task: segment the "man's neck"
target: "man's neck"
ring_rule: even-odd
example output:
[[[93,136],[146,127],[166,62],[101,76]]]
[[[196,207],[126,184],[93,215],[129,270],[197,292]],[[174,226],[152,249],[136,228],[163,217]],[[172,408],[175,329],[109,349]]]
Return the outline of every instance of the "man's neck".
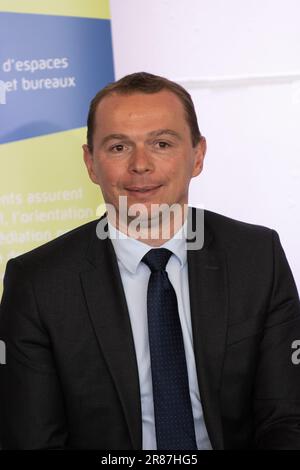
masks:
[[[129,218],[125,221],[120,217],[116,217],[116,220],[112,220],[108,215],[109,222],[118,230],[127,236],[138,240],[150,246],[157,247],[163,245],[168,240],[174,237],[174,236],[183,226],[187,218],[187,206],[185,210],[175,214],[172,212],[169,213],[169,217],[163,218],[160,216],[156,218],[143,219],[138,221],[140,223],[137,223],[136,219]]]

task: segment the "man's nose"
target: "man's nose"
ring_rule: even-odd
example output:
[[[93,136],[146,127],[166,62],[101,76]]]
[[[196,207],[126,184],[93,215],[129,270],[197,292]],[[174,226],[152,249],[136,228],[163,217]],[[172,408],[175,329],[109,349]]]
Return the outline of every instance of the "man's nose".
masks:
[[[136,146],[136,147],[132,153],[131,156],[129,163],[129,170],[130,172],[141,173],[145,172],[152,171],[154,167],[153,164],[153,160],[151,156],[144,147],[145,146]]]

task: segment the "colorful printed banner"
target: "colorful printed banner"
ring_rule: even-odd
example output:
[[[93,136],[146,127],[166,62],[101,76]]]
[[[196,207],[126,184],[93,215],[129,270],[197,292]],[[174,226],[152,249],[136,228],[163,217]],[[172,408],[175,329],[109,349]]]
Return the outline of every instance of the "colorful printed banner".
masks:
[[[97,217],[97,207],[103,202],[100,190],[89,181],[83,161],[81,146],[86,137],[86,119],[90,100],[101,87],[114,80],[109,4],[107,0],[73,1],[0,1],[0,156],[1,162],[0,185],[0,276],[2,277],[8,259],[42,244],[73,228]]]

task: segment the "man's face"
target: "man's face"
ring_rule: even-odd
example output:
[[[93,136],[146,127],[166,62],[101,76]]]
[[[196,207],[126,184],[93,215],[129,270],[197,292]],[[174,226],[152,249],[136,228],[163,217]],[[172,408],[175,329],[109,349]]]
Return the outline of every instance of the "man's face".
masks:
[[[143,203],[150,217],[152,204],[160,204],[164,203],[170,206],[176,203],[182,206],[188,203],[188,189],[191,178],[196,176],[201,172],[206,148],[204,137],[196,147],[192,146],[191,133],[186,118],[182,103],[175,94],[166,90],[153,94],[136,93],[128,95],[113,94],[106,97],[99,103],[95,117],[95,129],[93,137],[93,149],[92,153],[84,144],[84,158],[91,180],[100,186],[105,202],[113,205],[118,215],[119,196],[127,196],[127,206],[137,203]]]

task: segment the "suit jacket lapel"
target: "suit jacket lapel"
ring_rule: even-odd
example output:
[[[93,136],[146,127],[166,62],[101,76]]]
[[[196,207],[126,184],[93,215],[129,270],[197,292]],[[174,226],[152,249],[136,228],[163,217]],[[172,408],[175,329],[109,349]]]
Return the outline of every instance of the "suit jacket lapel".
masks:
[[[213,238],[205,223],[204,247],[200,250],[192,250],[187,253],[190,294],[190,303],[195,357],[200,394],[204,417],[211,442],[214,449],[223,449],[223,442],[220,402],[220,387],[222,368],[226,342],[228,306],[227,294],[226,265],[225,258],[222,252],[215,250],[213,242]]]
[[[137,363],[133,338],[127,305],[116,257],[113,247],[109,239],[100,242],[94,233],[87,253],[92,267],[81,274],[83,288],[87,302],[90,318],[95,330],[100,348],[106,360],[120,398],[134,449],[142,449],[142,425],[141,404]],[[192,250],[187,252],[191,315],[195,358],[201,399],[205,421],[213,449],[223,449],[223,442],[220,403],[220,382],[226,341],[228,304],[227,297],[226,264],[224,254],[214,248],[212,235],[205,224],[205,242],[202,250]]]
[[[88,253],[88,258],[94,266],[87,271],[81,273],[82,284],[88,307],[90,318],[95,330],[99,345],[110,371],[121,401],[131,437],[133,449],[142,449],[142,427],[141,404],[137,363],[129,315],[125,296],[114,250],[110,240],[108,239],[100,241],[94,232]]]

